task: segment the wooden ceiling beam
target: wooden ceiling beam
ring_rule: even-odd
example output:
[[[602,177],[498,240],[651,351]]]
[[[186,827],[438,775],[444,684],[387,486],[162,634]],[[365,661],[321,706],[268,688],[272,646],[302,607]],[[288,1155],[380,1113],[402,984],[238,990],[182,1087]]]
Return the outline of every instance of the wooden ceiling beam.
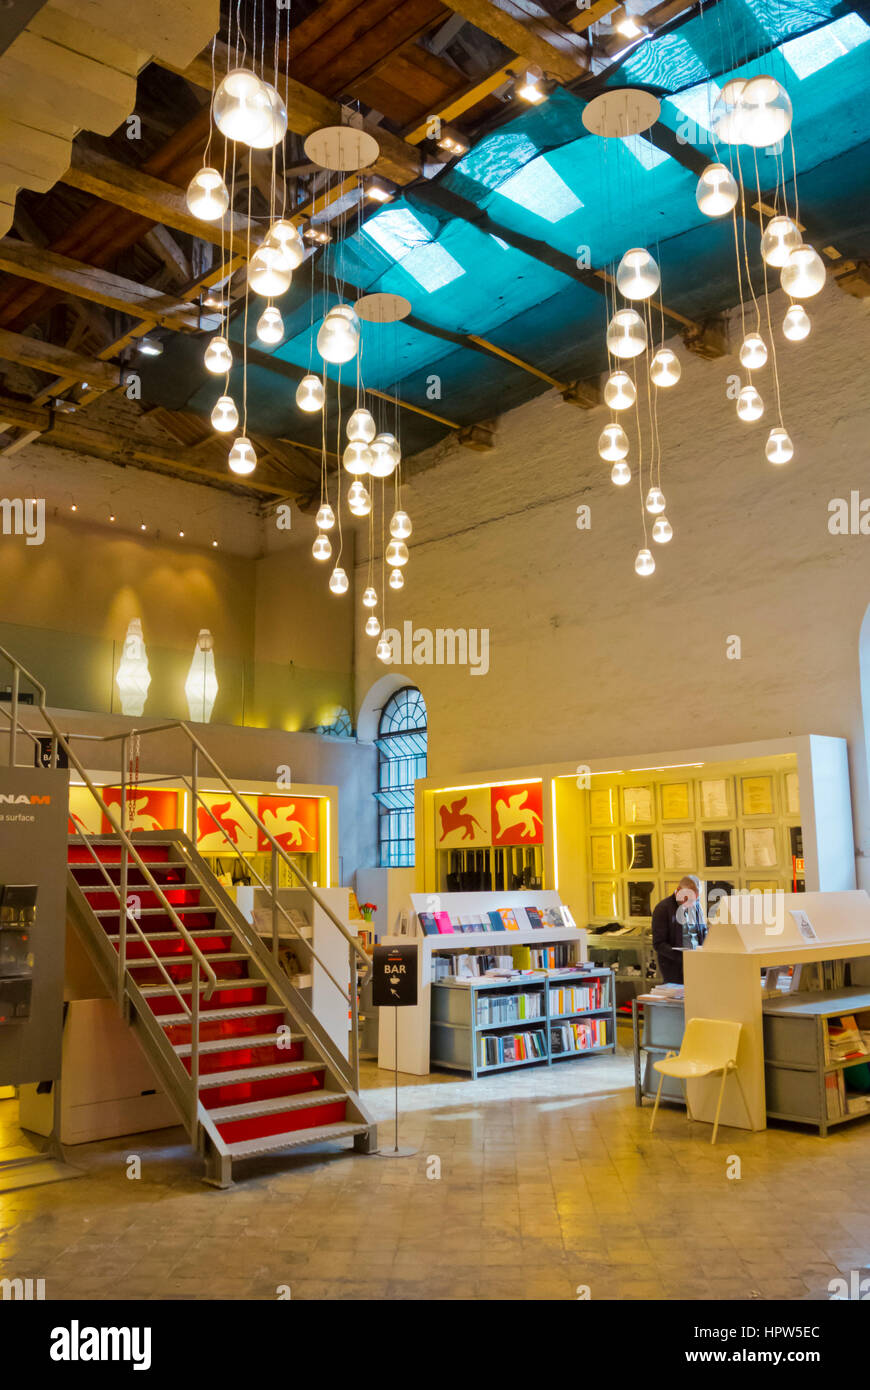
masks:
[[[98,386],[104,390],[111,390],[120,383],[120,369],[116,366],[78,353],[35,338],[0,329],[0,359],[18,364],[57,377],[70,378]]]
[[[537,65],[563,82],[570,82],[588,71],[589,64],[585,46],[575,33],[551,19],[533,15],[523,9],[523,4],[508,0],[443,0],[447,6],[483,32],[498,40],[519,57]]]
[[[293,79],[279,73],[279,84],[282,96],[286,95],[289,131],[304,137],[326,126],[342,124],[342,105]],[[379,143],[379,157],[369,172],[379,174],[393,182],[403,186],[421,177],[423,172],[422,160],[418,150],[404,141],[370,122],[363,125]],[[210,91],[212,82],[211,50],[186,67],[175,67],[163,61],[159,64],[178,74],[194,85]],[[218,76],[229,67],[229,56],[226,45],[217,43],[215,54],[215,66]]]
[[[0,418],[6,427],[13,426],[38,434],[40,442],[81,454],[102,458],[117,464],[138,466],[187,475],[186,481],[210,482],[262,494],[289,496],[293,487],[276,469],[260,463],[255,473],[244,478],[210,463],[192,458],[190,449],[118,431],[114,427],[109,431],[89,423],[75,415],[59,414],[45,408],[0,396]]]
[[[198,331],[205,326],[199,313],[193,310],[188,302],[174,298],[98,267],[74,260],[43,248],[36,248],[9,238],[1,238],[0,243],[0,270],[117,311],[178,331]]]

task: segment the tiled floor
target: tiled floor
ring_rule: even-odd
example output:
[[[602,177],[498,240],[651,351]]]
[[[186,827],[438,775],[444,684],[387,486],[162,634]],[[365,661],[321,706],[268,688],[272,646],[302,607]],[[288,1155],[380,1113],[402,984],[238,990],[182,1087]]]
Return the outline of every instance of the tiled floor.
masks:
[[[707,1125],[689,1125],[682,1110],[665,1109],[654,1137],[648,1133],[649,1111],[634,1108],[631,1058],[623,1051],[616,1057],[604,1056],[472,1082],[449,1075],[400,1079],[400,1143],[418,1147],[417,1157],[392,1160],[327,1150],[259,1161],[233,1190],[218,1193],[199,1182],[199,1168],[179,1129],[69,1149],[66,1157],[88,1174],[82,1179],[0,1196],[0,1276],[45,1278],[47,1298],[276,1298],[281,1285],[296,1299],[575,1299],[584,1285],[595,1299],[828,1299],[830,1279],[870,1265],[870,1121],[842,1127],[825,1140],[806,1130],[722,1131],[714,1149]],[[381,1143],[392,1144],[392,1078],[368,1063],[363,1087],[381,1126]],[[142,1155],[142,1178],[127,1177],[129,1154]],[[14,1116],[14,1102],[0,1102],[0,1126]],[[743,1168],[740,1180],[727,1177],[735,1155]]]

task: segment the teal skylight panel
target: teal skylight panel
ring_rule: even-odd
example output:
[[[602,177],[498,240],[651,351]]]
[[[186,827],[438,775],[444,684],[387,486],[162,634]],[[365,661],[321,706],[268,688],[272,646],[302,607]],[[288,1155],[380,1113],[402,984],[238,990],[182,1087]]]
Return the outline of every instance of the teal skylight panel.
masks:
[[[667,153],[639,135],[620,137],[622,142],[638,162],[646,169],[652,169],[671,158]]]
[[[457,172],[492,190],[497,189],[505,180],[539,155],[538,146],[523,132],[500,131],[484,140],[464,157],[455,167]]]
[[[582,208],[583,204],[566,182],[555,171],[544,156],[538,156],[500,184],[497,189],[498,194],[551,223],[556,223]]]
[[[780,51],[788,64],[800,80],[810,76],[867,41],[870,36],[870,28],[857,14],[851,13],[824,27],[780,44]]]
[[[465,274],[465,270],[450,253],[436,242],[421,221],[407,207],[397,207],[384,210],[364,224],[363,232],[371,239],[427,292],[434,292]]]
[[[700,130],[710,132],[712,111],[721,90],[715,82],[706,82],[666,99]]]

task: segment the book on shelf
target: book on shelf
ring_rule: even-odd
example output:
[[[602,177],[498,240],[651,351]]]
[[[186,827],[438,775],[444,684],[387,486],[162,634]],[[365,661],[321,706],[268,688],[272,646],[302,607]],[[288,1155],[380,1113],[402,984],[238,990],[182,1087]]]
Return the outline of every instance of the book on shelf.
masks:
[[[551,1013],[559,1015],[575,1014],[608,1008],[610,1004],[610,977],[600,977],[590,981],[589,985],[554,987],[550,987],[550,1005]]]
[[[424,935],[439,935],[439,930],[438,925],[434,913],[422,912],[418,914],[418,919]]]
[[[561,908],[557,906],[554,907],[550,906],[542,909],[542,914],[545,925],[548,926],[561,928],[565,926]]]
[[[542,913],[540,909],[534,906],[526,906],[523,910],[531,928],[536,930],[543,929],[545,925]]]
[[[493,1034],[483,1034],[478,1039],[478,1062],[480,1066],[485,1067],[522,1062],[546,1058],[547,1053],[544,1031],[528,1029],[505,1035]]]
[[[477,1026],[498,1026],[542,1017],[544,1012],[543,992],[539,990],[532,992],[522,992],[509,995],[495,995],[477,999]]]
[[[516,914],[513,909],[507,908],[499,909],[499,914],[505,930],[514,931],[519,930],[519,924]]]
[[[454,928],[450,917],[448,913],[442,910],[434,914],[439,934],[454,934]]]
[[[828,1120],[838,1118],[846,1113],[845,1085],[842,1071],[826,1073],[825,1080],[826,1116]]]
[[[551,1025],[550,1034],[551,1050],[554,1056],[591,1050],[595,1048],[607,1046],[611,1040],[609,1036],[609,1021],[605,1019],[592,1019],[584,1021],[569,1021]]]
[[[825,1060],[829,1063],[840,1063],[852,1059],[859,1059],[863,1057],[865,1050],[861,1033],[854,1015],[843,1015],[839,1018],[830,1017],[827,1021],[824,1040],[825,1044]]]
[[[495,908],[487,912],[490,926],[486,929],[493,931],[500,931],[504,930],[504,925],[499,912]]]

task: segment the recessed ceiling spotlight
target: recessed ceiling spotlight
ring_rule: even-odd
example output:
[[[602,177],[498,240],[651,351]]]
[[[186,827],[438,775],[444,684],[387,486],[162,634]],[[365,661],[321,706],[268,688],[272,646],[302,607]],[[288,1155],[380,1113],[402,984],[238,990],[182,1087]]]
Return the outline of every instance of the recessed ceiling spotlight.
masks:
[[[151,337],[144,337],[139,340],[138,345],[139,352],[144,355],[151,356],[160,356],[163,352],[163,343],[158,339]]]
[[[624,37],[631,39],[642,37],[647,33],[646,29],[626,7],[617,16],[614,23],[615,30]]]
[[[76,513],[77,509],[77,505],[73,502],[71,505],[71,511]]]
[[[183,530],[180,530],[178,534],[179,538],[184,538],[184,534],[185,534]]]
[[[140,530],[144,532],[147,528],[146,523],[142,522],[141,524],[140,522]]]
[[[310,224],[303,231],[303,236],[306,240],[320,244],[325,244],[331,242],[331,237],[328,231],[323,227]]]
[[[515,88],[517,97],[528,103],[538,104],[544,101],[548,95],[543,86],[543,72],[538,66],[530,66],[518,80]]]
[[[375,202],[383,203],[391,200],[394,195],[394,191],[381,182],[375,181],[370,181],[365,189],[366,197]]]
[[[218,546],[218,541],[215,539],[213,539],[211,545],[212,543],[212,547],[217,548]]]
[[[437,140],[438,146],[454,157],[467,153],[469,147],[467,142],[457,131],[443,126],[441,134]]]
[[[116,519],[116,518],[115,514],[110,514],[109,519],[110,522],[114,523]]]

